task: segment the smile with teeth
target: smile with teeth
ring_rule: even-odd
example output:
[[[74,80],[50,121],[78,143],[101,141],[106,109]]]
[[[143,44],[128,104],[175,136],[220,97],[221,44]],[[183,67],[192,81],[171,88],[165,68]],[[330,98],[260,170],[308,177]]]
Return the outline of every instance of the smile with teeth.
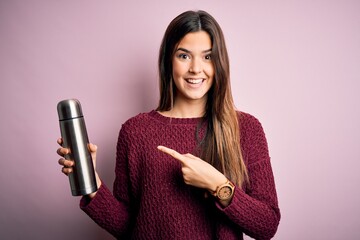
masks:
[[[186,81],[187,82],[191,84],[199,84],[203,82],[205,80],[202,78],[194,79],[190,78],[189,79],[185,79]]]

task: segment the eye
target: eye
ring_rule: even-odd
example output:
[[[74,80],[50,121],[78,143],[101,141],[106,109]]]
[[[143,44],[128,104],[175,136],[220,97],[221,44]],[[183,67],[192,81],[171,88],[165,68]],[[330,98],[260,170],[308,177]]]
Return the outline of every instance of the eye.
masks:
[[[190,59],[190,56],[188,54],[182,53],[178,55],[178,58],[185,60]]]
[[[207,54],[206,56],[205,54],[205,58],[204,56],[205,60],[211,60],[211,54]]]

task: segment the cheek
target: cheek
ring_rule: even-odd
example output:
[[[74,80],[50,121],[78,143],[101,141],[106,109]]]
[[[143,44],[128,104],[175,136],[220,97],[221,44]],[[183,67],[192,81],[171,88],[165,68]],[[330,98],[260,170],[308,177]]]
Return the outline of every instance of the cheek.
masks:
[[[174,78],[178,77],[182,75],[186,72],[187,72],[186,65],[178,62],[177,61],[173,61],[173,72],[172,70],[173,76]]]
[[[208,66],[207,64],[205,69],[204,67],[204,71],[209,78],[213,78],[215,73],[215,70],[213,64],[209,64]]]

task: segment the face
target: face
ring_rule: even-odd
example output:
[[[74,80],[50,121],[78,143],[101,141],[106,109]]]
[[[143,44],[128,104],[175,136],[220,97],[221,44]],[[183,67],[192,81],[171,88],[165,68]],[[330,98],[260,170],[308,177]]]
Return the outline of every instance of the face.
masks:
[[[200,32],[189,33],[181,40],[177,46],[172,62],[173,66],[173,78],[176,88],[175,105],[180,101],[186,101],[206,103],[207,99],[207,93],[212,86],[214,75],[214,68],[211,56],[212,46],[210,37],[208,33],[204,31],[198,31]]]

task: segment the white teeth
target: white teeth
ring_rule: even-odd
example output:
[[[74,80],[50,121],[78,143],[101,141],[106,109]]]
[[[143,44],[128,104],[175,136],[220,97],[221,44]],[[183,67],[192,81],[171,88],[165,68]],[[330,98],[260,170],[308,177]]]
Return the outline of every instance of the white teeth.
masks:
[[[186,81],[192,84],[198,84],[202,82],[204,80],[202,79],[186,79]]]

